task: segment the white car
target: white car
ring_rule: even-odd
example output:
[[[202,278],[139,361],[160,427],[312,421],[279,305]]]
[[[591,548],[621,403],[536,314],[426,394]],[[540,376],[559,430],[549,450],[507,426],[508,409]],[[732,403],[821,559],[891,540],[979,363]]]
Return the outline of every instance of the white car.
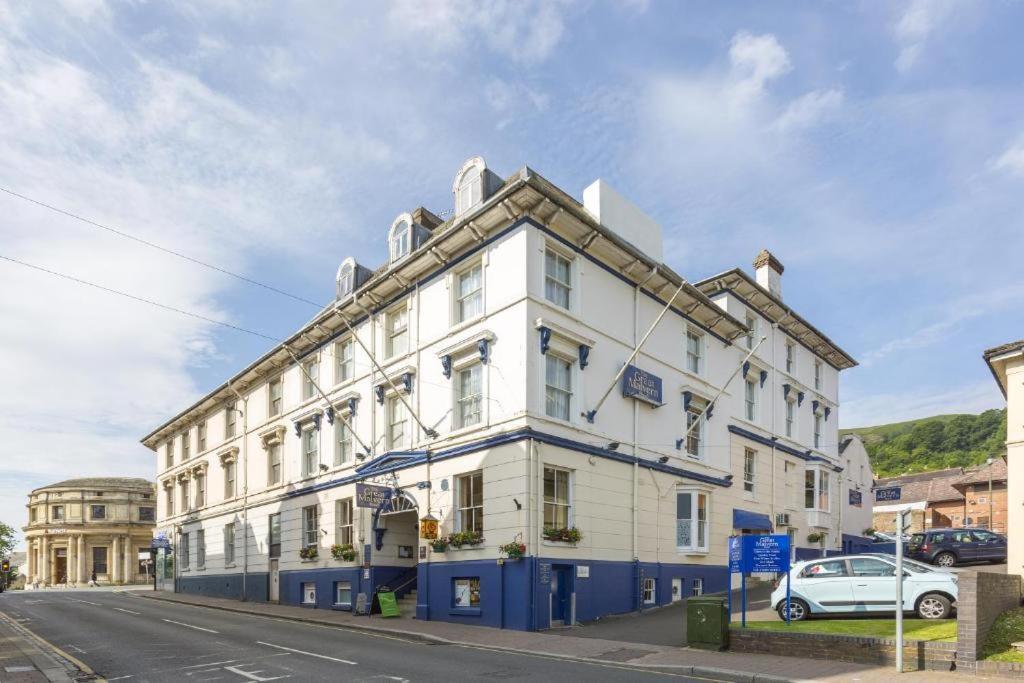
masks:
[[[790,569],[791,593],[789,612],[791,620],[802,620],[817,614],[861,614],[875,612],[896,613],[896,558],[890,554],[838,556],[794,563]],[[958,594],[957,576],[953,573],[904,558],[903,607],[904,612],[914,612],[923,619],[938,619],[951,617]],[[784,621],[786,616],[786,578],[784,573],[776,583],[770,603]]]

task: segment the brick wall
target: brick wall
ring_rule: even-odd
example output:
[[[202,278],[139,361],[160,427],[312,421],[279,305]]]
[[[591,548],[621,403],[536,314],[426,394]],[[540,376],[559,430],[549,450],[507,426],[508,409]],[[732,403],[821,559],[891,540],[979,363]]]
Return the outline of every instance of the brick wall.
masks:
[[[1003,612],[1020,606],[1022,593],[1021,576],[1013,574],[1000,574],[982,571],[960,573],[957,606],[958,628],[957,659],[958,667],[973,669],[994,620]]]
[[[730,651],[768,654],[882,665],[895,665],[896,643],[894,639],[799,633],[791,633],[748,630],[733,627],[730,632]],[[908,671],[915,670],[931,670],[948,671],[953,669],[956,658],[956,643],[944,642],[904,641],[904,669]]]
[[[1000,533],[1007,533],[1007,490],[1005,484],[1001,483],[994,484],[991,510],[993,519],[989,521],[990,508],[988,502],[989,495],[987,483],[973,484],[967,487],[965,494],[965,519],[956,525],[968,525],[966,518],[970,518],[970,525],[986,527]]]

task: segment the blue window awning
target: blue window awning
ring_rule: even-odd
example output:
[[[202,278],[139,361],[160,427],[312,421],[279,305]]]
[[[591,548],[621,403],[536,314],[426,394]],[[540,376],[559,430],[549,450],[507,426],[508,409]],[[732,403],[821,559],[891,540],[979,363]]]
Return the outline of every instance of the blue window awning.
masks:
[[[773,529],[769,516],[763,513],[757,513],[735,508],[733,509],[733,529],[765,530],[770,531]]]

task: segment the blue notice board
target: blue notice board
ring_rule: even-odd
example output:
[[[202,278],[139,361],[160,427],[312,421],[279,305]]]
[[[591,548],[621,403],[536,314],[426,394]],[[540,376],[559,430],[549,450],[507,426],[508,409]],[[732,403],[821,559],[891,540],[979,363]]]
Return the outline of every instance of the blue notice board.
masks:
[[[790,568],[790,540],[788,535],[782,534],[772,535],[754,535],[734,536],[729,538],[729,564],[731,573],[774,572],[787,572]]]
[[[901,487],[892,487],[877,489],[875,491],[875,501],[898,501],[901,497]]]

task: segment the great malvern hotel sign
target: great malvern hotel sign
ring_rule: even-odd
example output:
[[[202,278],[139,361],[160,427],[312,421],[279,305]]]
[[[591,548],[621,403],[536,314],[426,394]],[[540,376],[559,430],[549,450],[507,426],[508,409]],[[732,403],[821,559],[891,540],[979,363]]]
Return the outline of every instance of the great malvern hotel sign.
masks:
[[[628,365],[622,377],[622,393],[624,397],[631,397],[659,408],[663,403],[662,379],[635,366]]]

